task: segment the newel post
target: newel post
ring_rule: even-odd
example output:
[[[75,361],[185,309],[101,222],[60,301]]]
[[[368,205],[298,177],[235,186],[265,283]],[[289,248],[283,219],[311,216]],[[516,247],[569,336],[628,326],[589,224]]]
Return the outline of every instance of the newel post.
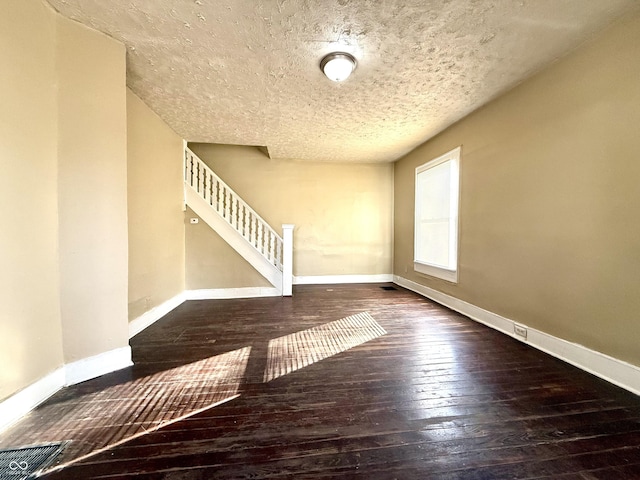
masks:
[[[283,269],[282,296],[292,296],[293,272],[293,230],[296,225],[290,224],[282,224],[283,234],[283,262],[282,260]]]

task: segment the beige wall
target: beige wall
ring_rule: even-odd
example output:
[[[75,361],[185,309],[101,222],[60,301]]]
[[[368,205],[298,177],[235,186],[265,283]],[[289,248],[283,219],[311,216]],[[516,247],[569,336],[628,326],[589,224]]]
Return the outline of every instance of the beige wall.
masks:
[[[58,181],[60,273],[60,292],[65,363],[128,345],[127,298],[127,162],[125,62],[125,47],[108,37],[57,15],[58,129]]]
[[[282,223],[294,223],[294,275],[301,276],[317,275],[376,274],[391,273],[392,234],[393,166],[388,164],[341,164],[271,160],[255,147],[228,146],[205,144],[194,144],[190,147],[204,161],[270,224],[280,232]]]
[[[185,223],[186,263],[186,286],[187,290],[204,289],[250,287],[271,287],[273,286],[201,219],[197,224],[190,224],[190,218],[199,218],[189,207],[184,216]]]
[[[180,293],[184,290],[185,248],[183,202],[182,139],[166,125],[163,121],[132,92],[127,89],[127,115],[128,135],[127,139],[128,165],[129,291],[129,321]]]
[[[525,324],[640,366],[640,318],[640,225],[638,214],[640,210],[640,55],[640,17],[614,27],[597,39],[457,124],[397,162],[395,169],[395,273]],[[415,167],[457,146],[462,145],[460,260],[459,285],[454,285],[416,274],[412,271],[414,178]]]
[[[56,157],[57,131],[55,61],[55,18],[51,10],[38,1],[9,0],[3,3],[3,11],[0,17],[0,134],[0,208],[0,306],[0,336],[2,343],[0,350],[0,400],[63,365],[60,316],[58,269],[57,161]]]

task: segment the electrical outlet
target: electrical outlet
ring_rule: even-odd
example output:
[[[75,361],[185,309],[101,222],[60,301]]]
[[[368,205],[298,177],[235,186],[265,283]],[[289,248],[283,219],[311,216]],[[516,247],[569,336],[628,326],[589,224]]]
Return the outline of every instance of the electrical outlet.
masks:
[[[527,328],[523,326],[514,323],[514,334],[525,339],[527,338]]]
[[[199,223],[199,219],[197,218],[190,218],[190,223],[193,224],[197,224]]]

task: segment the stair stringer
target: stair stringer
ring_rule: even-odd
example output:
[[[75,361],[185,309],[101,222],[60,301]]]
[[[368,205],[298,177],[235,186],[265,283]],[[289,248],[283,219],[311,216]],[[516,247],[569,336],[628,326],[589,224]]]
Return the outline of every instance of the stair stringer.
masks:
[[[248,262],[281,293],[283,286],[283,274],[276,266],[271,263],[232,226],[206,201],[190,185],[185,182],[185,196],[186,204],[240,255]]]

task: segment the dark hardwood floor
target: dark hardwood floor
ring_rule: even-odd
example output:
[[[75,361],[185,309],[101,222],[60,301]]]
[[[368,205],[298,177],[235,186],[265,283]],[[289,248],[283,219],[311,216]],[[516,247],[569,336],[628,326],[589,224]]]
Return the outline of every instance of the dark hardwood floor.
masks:
[[[293,297],[187,302],[131,340],[135,366],[61,391],[0,437],[0,447],[18,446],[58,440],[72,440],[44,479],[238,479],[243,478],[354,479],[640,479],[640,398],[403,289],[384,290],[378,285],[296,286]]]

